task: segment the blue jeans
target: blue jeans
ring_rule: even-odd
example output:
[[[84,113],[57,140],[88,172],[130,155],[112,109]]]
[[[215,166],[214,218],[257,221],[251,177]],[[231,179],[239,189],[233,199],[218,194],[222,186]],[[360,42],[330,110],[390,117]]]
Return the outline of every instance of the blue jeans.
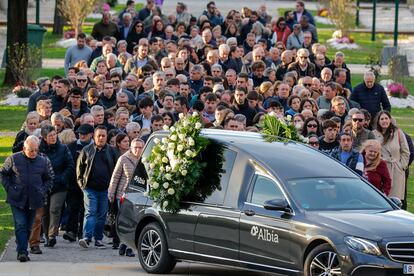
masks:
[[[36,210],[31,210],[28,208],[22,209],[12,206],[11,207],[14,221],[15,233],[17,244],[17,248],[16,250],[18,254],[28,254],[28,241],[30,236],[31,230],[34,220],[36,214]]]
[[[106,217],[108,209],[108,194],[107,190],[102,191],[98,191],[88,188],[83,189],[84,197],[85,214],[84,223],[84,238],[91,241],[93,236],[97,240],[103,240],[103,230]]]

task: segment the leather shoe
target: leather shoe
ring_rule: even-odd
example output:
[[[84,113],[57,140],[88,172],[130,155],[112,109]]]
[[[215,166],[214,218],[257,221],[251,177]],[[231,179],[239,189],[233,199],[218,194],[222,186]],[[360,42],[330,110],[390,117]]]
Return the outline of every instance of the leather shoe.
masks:
[[[31,246],[30,253],[33,254],[42,254],[42,252],[39,246],[33,246],[32,248]]]
[[[135,257],[135,255],[132,249],[131,248],[127,248],[129,249],[126,249],[126,251],[125,255],[128,257]]]
[[[45,247],[54,247],[56,244],[56,238],[52,237],[53,238],[48,239],[45,244]]]
[[[127,247],[125,244],[121,244],[119,248],[119,255],[121,256],[125,255]]]
[[[70,242],[74,242],[76,241],[76,237],[75,233],[71,232],[65,232],[63,235],[63,239],[68,240]]]
[[[30,259],[27,254],[23,253],[19,253],[17,256],[17,260],[21,262],[26,262],[30,260]]]

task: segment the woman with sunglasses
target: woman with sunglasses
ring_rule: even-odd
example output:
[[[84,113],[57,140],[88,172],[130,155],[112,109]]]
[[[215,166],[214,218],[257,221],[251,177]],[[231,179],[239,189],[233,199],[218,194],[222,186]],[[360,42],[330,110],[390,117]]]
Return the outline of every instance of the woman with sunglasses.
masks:
[[[373,133],[382,146],[381,153],[382,158],[386,161],[387,165],[392,181],[392,185],[389,196],[397,197],[403,201],[405,201],[405,171],[408,165],[410,152],[409,150],[407,141],[403,132],[392,121],[391,114],[387,111],[380,111],[376,117],[376,122]]]
[[[310,134],[314,134],[318,136],[318,137],[321,136],[321,129],[319,121],[314,117],[311,117],[307,119],[306,118],[302,132],[302,134],[304,137],[308,137]]]
[[[273,30],[274,32],[273,36],[272,37],[272,44],[276,44],[274,43],[281,41],[285,46],[288,38],[291,33],[289,27],[287,27],[285,19],[283,17],[279,17]]]
[[[129,32],[126,39],[127,43],[127,51],[131,54],[133,53],[133,49],[138,43],[141,38],[146,38],[149,36],[148,35],[144,30],[144,23],[139,20],[135,22]]]

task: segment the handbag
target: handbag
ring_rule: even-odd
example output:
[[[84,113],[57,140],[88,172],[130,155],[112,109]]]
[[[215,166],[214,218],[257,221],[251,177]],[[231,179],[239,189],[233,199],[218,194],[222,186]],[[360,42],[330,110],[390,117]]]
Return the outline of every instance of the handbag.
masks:
[[[106,218],[103,231],[104,235],[108,237],[109,238],[113,238],[116,230],[115,227],[116,216],[118,211],[118,207],[116,199],[111,203],[110,203]]]

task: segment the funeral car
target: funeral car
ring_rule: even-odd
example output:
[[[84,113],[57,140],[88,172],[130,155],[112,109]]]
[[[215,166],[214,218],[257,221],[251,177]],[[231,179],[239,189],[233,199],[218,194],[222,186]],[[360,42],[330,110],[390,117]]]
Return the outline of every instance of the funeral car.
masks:
[[[201,197],[181,201],[183,207],[176,213],[163,211],[148,195],[145,165],[138,163],[134,177],[120,201],[119,213],[116,222],[116,229],[122,241],[137,249],[139,261],[143,269],[149,273],[170,273],[178,261],[189,260],[288,275],[397,275],[414,274],[414,215],[400,209],[399,199],[387,197],[373,186],[342,164],[312,148],[297,142],[266,142],[261,134],[207,129],[200,134],[212,141],[210,152],[221,152],[223,159],[218,188]],[[150,137],[144,150],[143,157],[149,156],[155,139],[165,137],[169,133],[157,132]],[[205,179],[212,178],[207,174]]]

